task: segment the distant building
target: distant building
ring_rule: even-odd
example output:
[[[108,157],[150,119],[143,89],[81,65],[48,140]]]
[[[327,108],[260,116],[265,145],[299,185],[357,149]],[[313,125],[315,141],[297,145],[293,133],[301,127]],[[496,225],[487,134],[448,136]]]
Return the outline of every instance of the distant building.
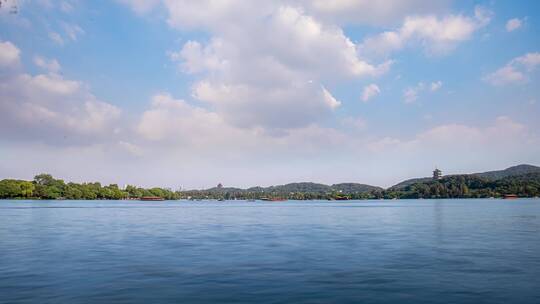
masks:
[[[442,178],[442,171],[437,168],[433,171],[433,178],[434,180],[438,180]]]

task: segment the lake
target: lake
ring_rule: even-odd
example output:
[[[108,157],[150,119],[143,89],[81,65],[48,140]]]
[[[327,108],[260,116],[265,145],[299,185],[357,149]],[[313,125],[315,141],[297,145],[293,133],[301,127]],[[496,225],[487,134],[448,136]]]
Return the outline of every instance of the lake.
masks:
[[[463,200],[348,201],[341,202],[313,201],[263,202],[170,201],[164,202],[110,201],[0,201],[0,303],[307,303],[540,303],[540,199],[499,200]]]

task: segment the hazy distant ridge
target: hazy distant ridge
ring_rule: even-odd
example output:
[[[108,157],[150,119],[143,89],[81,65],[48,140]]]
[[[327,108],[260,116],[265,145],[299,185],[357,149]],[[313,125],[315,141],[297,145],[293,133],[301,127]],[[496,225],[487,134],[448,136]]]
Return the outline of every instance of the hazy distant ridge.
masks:
[[[471,175],[473,175],[491,180],[496,180],[508,177],[521,175],[533,173],[540,173],[540,167],[526,164],[520,164],[522,165],[513,166],[503,170],[483,172],[484,173],[475,173]]]
[[[383,188],[366,184],[354,183],[343,183],[328,185],[310,182],[299,182],[266,187],[253,187],[246,189],[227,187],[223,187],[221,188],[215,187],[205,190],[205,191],[217,193],[236,192],[256,192],[279,193],[295,193],[299,192],[306,193],[321,193],[319,194],[334,192],[338,192],[346,194],[353,193],[363,193],[378,190],[383,190]]]
[[[461,175],[470,175],[480,177],[485,179],[494,181],[502,179],[508,177],[516,176],[533,173],[540,173],[540,167],[526,164],[522,164],[510,167],[503,170],[490,171],[478,173],[466,174]],[[389,188],[391,189],[402,189],[413,184],[429,182],[433,178],[429,177],[424,177],[422,178],[415,178],[406,180],[399,183]]]

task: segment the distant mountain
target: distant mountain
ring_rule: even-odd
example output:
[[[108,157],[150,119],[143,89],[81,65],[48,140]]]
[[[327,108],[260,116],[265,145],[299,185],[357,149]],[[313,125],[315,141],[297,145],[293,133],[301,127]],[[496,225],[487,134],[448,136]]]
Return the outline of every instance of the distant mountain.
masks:
[[[403,181],[395,185],[390,187],[389,189],[394,190],[400,190],[405,188],[413,184],[419,183],[423,183],[428,182],[432,180],[432,177],[424,177],[422,178],[414,178]]]
[[[291,183],[283,185],[273,186],[265,188],[266,192],[290,193],[291,192],[316,193],[322,193],[331,192],[331,187],[327,185],[323,184],[308,182],[300,182],[298,183]]]
[[[267,193],[284,194],[297,193],[320,194],[325,194],[334,192],[338,192],[343,194],[368,193],[375,191],[381,191],[385,189],[379,187],[370,185],[355,183],[342,183],[330,185],[310,182],[299,182],[266,187],[257,186],[245,189],[230,187],[215,187],[204,190],[198,190],[198,192],[205,192],[213,194],[256,193]],[[461,174],[465,176],[472,176],[493,181],[500,180],[504,178],[538,173],[540,175],[540,167],[524,164],[522,164],[502,170],[468,174]],[[389,188],[389,190],[402,190],[411,185],[418,183],[428,183],[433,180],[430,176],[405,180]],[[453,175],[445,175],[448,177]]]
[[[483,172],[484,173],[477,173],[471,174],[479,177],[491,180],[498,180],[507,177],[516,176],[533,173],[540,173],[540,167],[535,166],[526,164],[520,164],[522,165],[513,166],[503,170]]]
[[[380,187],[363,184],[355,183],[341,183],[339,184],[334,184],[330,187],[334,190],[338,192],[347,193],[361,193],[373,191],[379,191],[384,189]]]
[[[212,193],[232,193],[245,191],[243,189],[231,187],[214,187],[212,188],[206,189],[205,191]]]
[[[471,175],[482,178],[494,181],[502,179],[508,177],[518,176],[533,173],[540,173],[540,167],[535,166],[526,164],[521,164],[519,165],[510,167],[506,169],[502,170],[482,172],[483,173],[463,174],[464,175]],[[406,188],[406,187],[416,183],[425,183],[430,181],[433,179],[430,177],[426,177],[422,178],[415,178],[406,180],[399,183],[389,188],[393,190],[400,190]]]
[[[215,187],[201,191],[213,193],[243,193],[247,192],[254,193],[259,193],[263,192],[268,193],[299,193],[322,194],[334,192],[339,192],[344,194],[369,192],[375,190],[383,190],[383,188],[364,184],[352,183],[346,183],[334,184],[330,186],[324,184],[309,182],[300,182],[266,187],[253,187],[246,189],[223,187],[219,188]]]

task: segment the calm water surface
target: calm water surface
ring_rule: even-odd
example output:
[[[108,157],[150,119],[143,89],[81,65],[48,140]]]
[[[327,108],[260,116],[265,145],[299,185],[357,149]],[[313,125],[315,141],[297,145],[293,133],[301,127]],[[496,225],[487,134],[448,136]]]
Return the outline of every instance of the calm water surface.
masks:
[[[0,303],[303,303],[540,303],[540,199],[517,200],[436,200],[332,202],[320,201],[272,203],[254,202],[228,202],[30,201],[0,201]]]

